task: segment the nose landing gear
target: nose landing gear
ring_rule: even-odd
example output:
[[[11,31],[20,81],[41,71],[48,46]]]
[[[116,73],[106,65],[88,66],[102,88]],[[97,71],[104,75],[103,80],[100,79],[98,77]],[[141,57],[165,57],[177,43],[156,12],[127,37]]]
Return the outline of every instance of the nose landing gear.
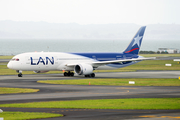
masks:
[[[15,71],[20,74],[18,74],[18,77],[22,77],[23,75],[22,76],[22,71],[20,70]]]
[[[20,73],[19,72],[18,77],[22,77],[22,73]]]

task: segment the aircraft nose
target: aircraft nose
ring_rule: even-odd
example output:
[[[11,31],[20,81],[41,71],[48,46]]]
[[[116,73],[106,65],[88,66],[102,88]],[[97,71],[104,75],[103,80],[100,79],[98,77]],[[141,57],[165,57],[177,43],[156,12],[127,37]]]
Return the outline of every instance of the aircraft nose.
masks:
[[[13,65],[12,62],[9,62],[7,65],[7,66],[9,69],[13,69]]]

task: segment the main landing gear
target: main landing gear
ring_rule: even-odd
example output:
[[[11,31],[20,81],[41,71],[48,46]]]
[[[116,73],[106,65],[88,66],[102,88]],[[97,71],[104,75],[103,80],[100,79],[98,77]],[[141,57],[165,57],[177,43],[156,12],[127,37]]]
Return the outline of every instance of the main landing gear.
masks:
[[[94,78],[95,77],[95,73],[93,73],[89,75],[85,75],[85,77],[90,77]]]
[[[64,76],[72,76],[73,77],[74,76],[74,72],[68,71],[69,72],[64,72]],[[95,73],[91,73],[93,74],[85,75],[84,74],[85,77],[94,78],[95,77]]]
[[[74,76],[74,73],[69,71],[68,72],[64,72],[64,76]]]

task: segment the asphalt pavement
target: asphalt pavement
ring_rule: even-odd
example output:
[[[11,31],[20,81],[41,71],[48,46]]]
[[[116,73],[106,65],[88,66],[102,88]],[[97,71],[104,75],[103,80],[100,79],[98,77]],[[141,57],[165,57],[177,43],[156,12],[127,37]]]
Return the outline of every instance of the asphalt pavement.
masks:
[[[149,86],[145,87],[137,86],[95,86],[87,84],[88,85],[58,85],[37,83],[38,80],[56,80],[81,79],[85,78],[82,76],[68,77],[64,77],[63,74],[36,74],[34,75],[25,75],[21,78],[17,77],[17,75],[3,76],[0,77],[0,87],[10,87],[25,88],[29,88],[40,89],[40,91],[36,93],[11,94],[0,95],[0,104],[11,103],[23,103],[30,102],[51,101],[72,100],[93,99],[110,99],[133,98],[180,98],[180,86]],[[47,108],[49,109],[41,108],[0,108],[5,111],[42,112],[60,113],[66,116],[59,118],[48,118],[48,120],[55,120],[59,119],[66,120],[90,120],[92,119],[97,120],[101,119],[105,120],[109,120],[130,119],[140,120],[145,119],[149,120],[160,119],[168,119],[166,120],[175,119],[180,119],[180,110],[105,110],[83,109],[61,109]],[[96,78],[177,78],[177,80],[180,75],[180,71],[140,71],[136,72],[132,72],[110,73],[96,73]],[[46,118],[41,120],[47,120]]]

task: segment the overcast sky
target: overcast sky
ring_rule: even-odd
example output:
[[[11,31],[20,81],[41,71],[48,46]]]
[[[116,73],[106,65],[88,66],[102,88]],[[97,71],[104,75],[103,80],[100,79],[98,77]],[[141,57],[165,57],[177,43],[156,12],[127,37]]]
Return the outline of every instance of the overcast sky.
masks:
[[[180,14],[179,16],[180,8],[180,0],[0,0],[0,20],[26,21],[43,21],[53,23],[67,23],[90,24],[97,24],[120,23],[133,23],[141,25],[154,24],[158,23],[165,24],[180,24]]]

